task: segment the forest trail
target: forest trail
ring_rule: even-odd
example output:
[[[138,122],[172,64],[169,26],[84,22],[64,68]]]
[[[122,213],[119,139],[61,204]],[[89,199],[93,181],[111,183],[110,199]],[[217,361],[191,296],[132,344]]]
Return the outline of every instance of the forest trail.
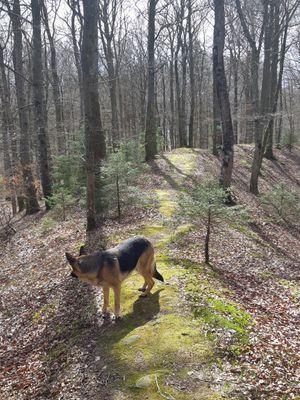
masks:
[[[153,244],[156,250],[157,268],[166,280],[164,284],[156,282],[150,297],[145,299],[137,298],[137,288],[141,286],[143,281],[139,275],[135,273],[123,283],[121,296],[122,320],[113,325],[109,325],[97,342],[96,347],[99,357],[102,357],[116,379],[107,381],[107,398],[118,399],[138,399],[142,398],[157,400],[162,399],[217,399],[221,398],[217,392],[208,386],[205,379],[195,380],[195,375],[204,377],[209,369],[214,357],[212,346],[204,333],[202,323],[194,319],[184,303],[183,295],[180,291],[179,277],[185,275],[185,270],[180,265],[175,263],[168,250],[169,244],[192,228],[187,224],[174,223],[173,218],[176,211],[176,198],[178,189],[182,184],[182,180],[189,176],[196,166],[196,153],[186,151],[182,154],[173,152],[168,159],[178,169],[172,180],[172,185],[164,179],[160,188],[155,189],[155,195],[159,212],[162,218],[154,224],[148,223],[136,228],[131,234],[145,235]]]
[[[0,256],[1,305],[0,400],[82,400],[177,399],[232,399],[236,398],[271,399],[296,398],[297,390],[296,360],[299,341],[297,318],[299,311],[299,232],[270,222],[265,223],[257,200],[246,191],[252,150],[246,146],[237,148],[234,185],[238,190],[240,202],[252,207],[255,224],[243,227],[234,224],[220,225],[212,238],[212,258],[219,272],[215,272],[203,264],[202,246],[205,228],[188,224],[176,215],[177,198],[181,191],[187,191],[207,176],[218,176],[219,161],[206,151],[179,149],[161,156],[153,163],[143,179],[143,188],[152,195],[155,203],[141,214],[134,212],[120,222],[108,220],[102,230],[87,237],[84,229],[85,215],[78,212],[66,221],[57,223],[50,213],[24,218],[15,224],[17,233],[6,245]],[[71,278],[64,257],[64,251],[75,252],[86,241],[91,251],[101,247],[103,238],[109,247],[135,234],[145,235],[154,243],[157,259],[157,269],[164,276],[166,283],[156,282],[152,296],[146,299],[138,299],[142,278],[135,273],[122,285],[121,322],[103,321],[100,315],[101,292]],[[299,190],[299,155],[297,151],[293,155],[278,154],[278,161],[264,165],[261,182],[262,188],[269,188],[284,172],[288,187]]]

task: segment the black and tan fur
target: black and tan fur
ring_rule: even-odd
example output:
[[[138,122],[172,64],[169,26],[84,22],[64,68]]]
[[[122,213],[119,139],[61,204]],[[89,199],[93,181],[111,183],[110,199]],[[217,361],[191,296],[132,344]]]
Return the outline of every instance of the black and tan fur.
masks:
[[[104,303],[103,304],[102,312],[106,315],[109,302],[109,289],[112,288],[114,292],[114,307],[116,319],[120,314],[120,296],[121,284],[129,275],[133,270],[137,270],[144,278],[144,286],[138,290],[143,292],[141,296],[148,296],[155,283],[153,278],[164,281],[162,276],[159,273],[156,268],[153,245],[146,238],[137,236],[127,240],[115,247],[107,250],[94,253],[90,255],[86,255],[83,246],[80,250],[80,254],[77,258],[66,252],[66,256],[73,270],[71,275],[78,278],[83,281],[95,286],[101,286],[103,290]]]

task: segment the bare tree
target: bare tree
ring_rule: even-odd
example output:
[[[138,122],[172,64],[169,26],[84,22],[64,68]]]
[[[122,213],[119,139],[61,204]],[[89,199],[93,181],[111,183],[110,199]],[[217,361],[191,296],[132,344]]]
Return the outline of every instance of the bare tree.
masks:
[[[17,103],[20,129],[20,156],[24,188],[26,200],[26,214],[32,214],[38,212],[40,208],[38,203],[36,190],[32,168],[32,164],[29,131],[29,124],[28,105],[26,100],[24,71],[23,66],[23,39],[21,18],[20,1],[18,0],[14,0],[12,9],[9,2],[5,1],[12,24],[14,42],[13,51],[14,76],[15,78]]]
[[[99,14],[98,0],[83,0],[84,19],[83,32],[82,52],[81,56],[82,64],[85,123],[86,155],[87,191],[87,231],[93,230],[96,226],[96,215],[101,209],[100,182],[100,162],[105,156],[106,152],[105,137],[101,121],[99,100],[98,79],[98,31],[97,26]]]
[[[12,135],[13,126],[10,99],[9,85],[5,70],[4,57],[4,46],[0,45],[0,72],[1,76],[0,83],[0,91],[2,107],[2,131],[3,145],[4,165],[4,169],[6,181],[6,185],[11,199],[12,211],[13,215],[17,214],[17,209],[16,188],[14,182],[15,166],[15,162],[12,161],[13,156],[17,154],[11,155],[11,148],[10,144]]]
[[[44,0],[43,0],[42,4],[43,16],[43,20],[45,27],[49,43],[50,51],[50,64],[51,68],[50,70],[52,78],[51,82],[53,91],[53,99],[55,110],[56,129],[57,137],[57,144],[58,154],[64,154],[66,151],[66,139],[64,122],[63,103],[61,94],[61,90],[60,79],[58,74],[57,57],[55,45],[55,24],[57,13],[57,9],[55,10],[55,14],[54,19],[52,25],[52,33],[51,31],[49,22],[48,11]]]
[[[117,147],[120,139],[119,130],[119,126],[117,104],[117,59],[114,44],[117,28],[117,19],[119,10],[122,6],[121,2],[114,0],[102,0],[100,3],[100,33],[105,57],[108,76],[108,81],[111,110],[111,127],[112,145],[114,149]]]
[[[156,130],[155,105],[155,59],[154,55],[155,35],[155,24],[156,6],[159,0],[149,0],[148,7],[148,70],[147,87],[148,91],[147,98],[146,129],[145,130],[145,149],[146,153],[145,157],[147,162],[148,161],[153,159],[157,153]]]
[[[41,0],[31,0],[33,31],[32,63],[32,80],[34,101],[35,129],[37,134],[39,153],[39,163],[42,187],[44,196],[46,200],[46,209],[50,209],[50,204],[48,200],[52,194],[52,183],[50,171],[49,154],[49,148],[47,144],[46,119],[46,114],[44,88],[43,73],[42,50],[41,25]]]
[[[223,51],[224,50],[225,30],[224,0],[214,0],[215,23],[214,28],[213,60],[213,74],[215,87],[220,109],[222,125],[223,138],[222,161],[220,180],[221,185],[226,189],[226,188],[230,187],[232,175],[234,150],[233,147],[233,130],[227,84],[225,75]]]

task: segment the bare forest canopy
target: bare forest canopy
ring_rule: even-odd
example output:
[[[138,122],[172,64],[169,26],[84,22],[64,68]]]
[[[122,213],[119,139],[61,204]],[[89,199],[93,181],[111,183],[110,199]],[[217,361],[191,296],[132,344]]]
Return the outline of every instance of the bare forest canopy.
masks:
[[[57,167],[75,157],[86,171],[87,181],[81,185],[87,187],[88,210],[99,212],[97,190],[102,186],[94,172],[112,149],[116,151],[124,141],[132,140],[145,146],[145,159],[150,160],[159,152],[179,147],[208,148],[216,155],[221,154],[226,166],[226,122],[230,118],[233,144],[255,144],[250,190],[254,194],[258,193],[257,181],[263,155],[272,159],[274,146],[291,148],[299,137],[300,43],[300,0],[228,0],[224,1],[178,0],[154,0],[133,2],[125,0],[27,0],[0,0],[1,129],[0,140],[0,182],[11,195],[13,211],[27,207],[27,214],[39,210],[38,195],[50,199],[55,194],[56,186],[64,185],[68,177],[55,174]],[[224,74],[218,82],[218,68],[224,61]],[[51,209],[51,201],[46,201],[46,207]]]

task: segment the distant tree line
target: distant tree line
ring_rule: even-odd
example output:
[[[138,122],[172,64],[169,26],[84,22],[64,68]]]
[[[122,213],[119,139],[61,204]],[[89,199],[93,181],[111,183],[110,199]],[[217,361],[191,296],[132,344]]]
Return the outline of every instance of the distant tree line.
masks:
[[[109,153],[118,151],[121,141],[133,139],[145,147],[144,159],[151,161],[159,152],[179,147],[194,147],[207,149],[221,158],[221,182],[224,187],[230,186],[233,161],[233,144],[255,144],[249,189],[254,195],[259,193],[258,183],[263,157],[273,159],[273,146],[292,145],[299,135],[300,39],[299,0],[224,0],[160,0],[151,0],[134,4],[126,0],[0,0],[0,49],[1,97],[0,172],[12,203],[13,213],[26,209],[27,215],[40,210],[39,195],[46,199],[46,208],[51,207],[51,199],[56,184],[53,172],[56,157],[72,155],[77,143],[84,143],[81,154],[86,173],[88,230],[96,225],[96,216],[101,210],[101,164]]]

